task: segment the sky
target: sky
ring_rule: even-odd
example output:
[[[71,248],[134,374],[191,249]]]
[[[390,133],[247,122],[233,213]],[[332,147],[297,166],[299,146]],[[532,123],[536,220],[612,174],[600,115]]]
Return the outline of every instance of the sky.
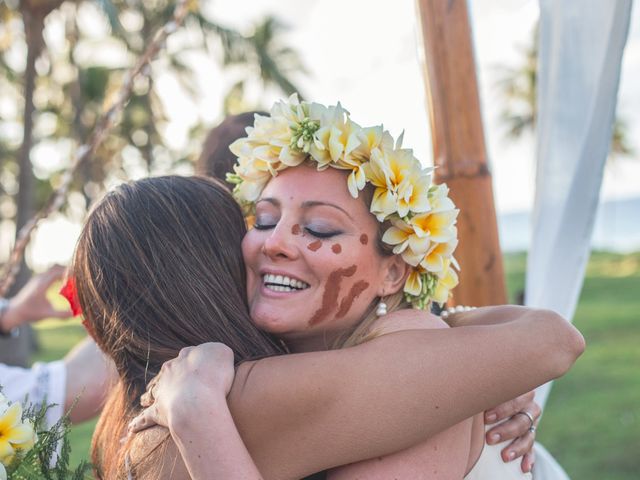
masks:
[[[395,137],[405,130],[404,145],[413,149],[426,166],[432,164],[431,145],[416,19],[416,4],[414,0],[254,0],[247,2],[232,0],[200,1],[206,14],[220,22],[248,32],[264,14],[274,14],[290,27],[286,37],[287,43],[300,52],[309,73],[295,77],[307,99],[327,104],[342,102],[357,123],[366,125],[383,124]],[[498,120],[500,108],[495,84],[501,67],[516,66],[521,62],[523,48],[529,45],[538,15],[537,0],[469,0],[483,118],[489,158],[492,170],[497,211],[501,213],[530,210],[534,194],[534,141],[531,136],[516,142],[507,139]],[[619,114],[628,122],[631,141],[637,152],[634,159],[617,158],[606,167],[601,197],[604,201],[640,196],[640,89],[637,85],[640,78],[640,8],[636,6],[632,11],[631,27],[623,62],[618,107]],[[159,72],[156,81],[164,100],[169,122],[166,127],[167,142],[177,148],[185,145],[190,128],[200,120],[213,127],[221,118],[221,108],[224,91],[233,81],[232,76],[222,73],[215,61],[186,53],[184,58],[197,69],[200,94],[196,102],[180,91],[174,80]],[[31,257],[45,263],[56,261],[65,263],[71,254],[79,228],[59,215],[41,228],[31,248]],[[281,97],[277,92],[268,92],[259,97],[265,108]],[[178,33],[168,41],[168,48],[178,48],[180,38]],[[61,245],[55,252],[52,243]]]
[[[250,13],[246,8],[246,2],[240,3],[234,0],[218,0],[206,4],[208,13],[224,23],[249,30],[258,18],[266,14],[275,14],[290,26],[288,42],[300,51],[310,73],[298,82],[307,98],[323,103],[341,102],[351,113],[354,120],[361,124],[384,124],[395,136],[405,130],[405,146],[411,147],[425,164],[432,164],[431,146],[416,20],[416,3],[412,0],[321,0],[252,0]],[[501,67],[519,65],[522,57],[521,50],[530,44],[534,25],[538,17],[538,2],[534,0],[469,0],[488,156],[492,167],[497,210],[501,213],[530,210],[534,194],[534,140],[532,136],[516,142],[507,138],[499,121],[500,104],[495,86]],[[619,113],[629,124],[629,135],[638,153],[633,159],[618,158],[607,166],[601,198],[607,200],[640,196],[640,89],[637,85],[640,78],[640,7],[632,11],[631,27],[623,62],[618,108]],[[222,93],[210,87],[201,108],[207,111],[200,117],[214,122],[218,119]],[[186,136],[188,118],[194,114],[184,108],[179,116]],[[265,106],[279,98],[271,95]]]

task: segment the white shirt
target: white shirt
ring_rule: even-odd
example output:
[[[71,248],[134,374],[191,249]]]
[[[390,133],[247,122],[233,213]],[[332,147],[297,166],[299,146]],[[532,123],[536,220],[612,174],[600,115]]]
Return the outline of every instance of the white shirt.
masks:
[[[48,409],[46,416],[47,425],[52,427],[62,416],[64,411],[66,383],[66,368],[63,360],[46,363],[35,363],[32,368],[13,367],[0,363],[0,386],[2,386],[2,393],[12,402],[19,402],[24,405],[25,399],[30,404],[38,406],[45,404],[54,406]]]

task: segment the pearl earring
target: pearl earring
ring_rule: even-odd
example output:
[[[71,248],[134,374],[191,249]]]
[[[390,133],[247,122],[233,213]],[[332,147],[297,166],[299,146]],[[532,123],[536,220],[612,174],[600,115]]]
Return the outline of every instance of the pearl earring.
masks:
[[[381,299],[377,306],[376,312],[376,316],[379,317],[385,316],[388,312],[387,311],[387,304]]]

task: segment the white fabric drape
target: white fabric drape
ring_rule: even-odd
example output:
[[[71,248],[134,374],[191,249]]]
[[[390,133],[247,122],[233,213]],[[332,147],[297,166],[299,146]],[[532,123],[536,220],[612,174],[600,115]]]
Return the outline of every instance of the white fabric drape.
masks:
[[[525,299],[528,306],[553,309],[571,321],[575,311],[590,250],[590,243],[603,173],[611,139],[622,56],[628,33],[632,0],[540,0],[538,95],[537,166],[536,190],[532,228],[533,238],[528,257]],[[538,389],[536,400],[543,406],[547,398],[550,384]]]

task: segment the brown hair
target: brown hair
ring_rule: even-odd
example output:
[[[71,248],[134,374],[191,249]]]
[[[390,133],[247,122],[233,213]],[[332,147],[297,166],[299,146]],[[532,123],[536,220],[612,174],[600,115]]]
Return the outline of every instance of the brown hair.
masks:
[[[93,437],[92,456],[98,478],[120,478],[124,471],[124,449],[119,445],[127,424],[139,409],[139,398],[165,361],[175,357],[182,348],[210,341],[223,342],[234,351],[237,361],[284,353],[277,341],[254,327],[249,316],[245,294],[245,271],[240,245],[246,230],[241,211],[227,190],[217,181],[201,177],[168,176],[146,179],[122,185],[107,195],[90,213],[77,245],[73,266],[80,304],[97,343],[114,361],[119,374],[119,384],[111,394]]]
[[[229,146],[237,139],[246,136],[246,128],[253,126],[255,114],[268,115],[266,112],[253,111],[227,116],[218,126],[213,128],[209,133],[204,143],[202,152],[197,162],[196,169],[199,174],[215,177],[224,182],[226,178],[226,174],[233,171],[233,167],[237,161],[237,157],[229,150]],[[225,183],[225,185],[230,187],[230,185]]]

